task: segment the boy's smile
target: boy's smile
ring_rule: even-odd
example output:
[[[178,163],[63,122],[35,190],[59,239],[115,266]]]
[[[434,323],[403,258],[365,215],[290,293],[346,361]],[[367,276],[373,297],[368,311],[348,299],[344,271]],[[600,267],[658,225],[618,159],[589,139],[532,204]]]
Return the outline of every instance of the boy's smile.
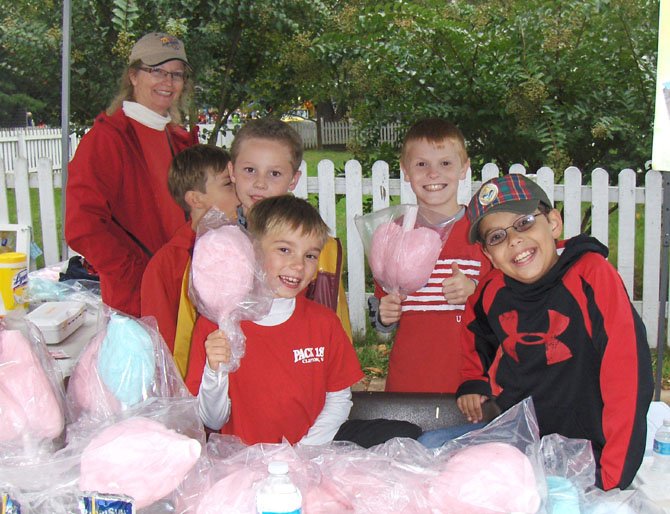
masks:
[[[300,171],[294,171],[289,148],[281,142],[269,139],[257,138],[251,138],[242,142],[240,146],[239,153],[234,163],[231,178],[235,184],[236,191],[245,213],[257,202],[263,199],[281,195],[291,191],[295,188],[300,176]]]
[[[538,281],[554,266],[558,259],[556,251],[555,240],[560,237],[562,230],[562,221],[559,212],[553,209],[546,214],[537,214],[535,223],[531,228],[519,233],[512,225],[524,216],[510,211],[494,212],[485,216],[479,224],[479,232],[481,237],[485,239],[492,231],[503,228],[507,228],[507,236],[501,243],[492,246],[483,243],[483,251],[491,261],[494,267],[501,270],[505,275],[520,282],[528,284]]]
[[[411,184],[412,189],[417,197],[417,203],[421,206],[441,213],[447,216],[453,216],[458,210],[457,195],[459,180],[463,179],[469,166],[469,159],[463,160],[465,150],[457,143],[446,139],[437,144],[424,140],[416,140],[409,144],[402,162],[405,180]]]
[[[287,298],[294,298],[311,282],[317,270],[319,257],[323,243],[317,236],[303,233],[302,230],[278,229],[263,236],[260,241],[263,257],[264,267],[269,285],[276,297]]]

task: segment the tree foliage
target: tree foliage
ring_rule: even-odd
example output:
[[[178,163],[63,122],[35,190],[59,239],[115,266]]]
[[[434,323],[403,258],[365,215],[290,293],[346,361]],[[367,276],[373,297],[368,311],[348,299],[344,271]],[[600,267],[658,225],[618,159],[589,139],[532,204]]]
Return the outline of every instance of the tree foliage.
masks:
[[[147,31],[164,30],[182,38],[195,71],[196,92],[193,107],[211,106],[219,111],[222,123],[236,108],[254,108],[273,113],[284,112],[304,100],[313,101],[320,116],[338,120],[348,115],[361,127],[357,157],[380,155],[393,162],[398,148],[378,148],[375,129],[379,123],[398,122],[406,126],[424,116],[444,116],[456,122],[466,135],[475,170],[491,160],[504,168],[517,161],[535,169],[546,164],[559,171],[572,164],[586,170],[599,165],[614,173],[625,167],[642,168],[650,157],[657,44],[658,0],[480,0],[465,2],[434,0],[398,0],[373,3],[361,0],[152,0],[81,0],[73,3],[71,115],[76,123],[87,125],[111,100],[133,43]],[[0,123],[12,109],[30,109],[56,124],[60,99],[60,24],[59,5],[52,1],[0,0],[4,3],[0,31]]]
[[[464,131],[475,163],[493,161],[504,167],[518,161],[534,169],[546,164],[559,171],[572,164],[584,169],[603,165],[616,172],[624,167],[642,168],[650,156],[657,38],[658,2],[653,0],[499,0],[447,3],[437,0],[426,0],[419,2],[399,1],[360,5],[348,29],[324,32],[315,44],[315,51],[339,60],[345,54],[351,74],[351,117],[374,128],[380,122],[399,121],[407,126],[420,117],[444,116],[456,122]]]

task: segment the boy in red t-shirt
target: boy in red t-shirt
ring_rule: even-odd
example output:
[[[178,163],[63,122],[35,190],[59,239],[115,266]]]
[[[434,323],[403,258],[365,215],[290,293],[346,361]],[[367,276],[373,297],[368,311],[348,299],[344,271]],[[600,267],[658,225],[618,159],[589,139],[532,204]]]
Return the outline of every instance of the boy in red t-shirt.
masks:
[[[270,313],[261,320],[241,322],[241,328],[246,338],[246,350],[238,370],[230,374],[217,372],[221,364],[229,361],[231,353],[228,339],[216,325],[202,316],[196,322],[186,383],[192,393],[198,394],[200,415],[207,427],[238,436],[248,445],[261,442],[280,443],[285,437],[290,443],[323,444],[331,441],[347,418],[352,404],[350,386],[364,377],[355,352],[335,312],[308,299],[301,293],[308,285],[316,272],[320,253],[328,237],[328,229],[316,209],[304,200],[288,195],[280,195],[258,201],[249,212],[248,229],[257,238],[263,257],[263,265],[268,285],[275,295]]]
[[[188,297],[188,283],[191,256],[195,240],[195,229],[206,212],[214,206],[231,219],[235,219],[238,200],[230,177],[231,161],[227,152],[220,148],[207,145],[196,145],[185,150],[175,156],[169,170],[168,187],[173,198],[182,208],[190,219],[177,231],[170,241],[157,252],[149,262],[143,276],[141,286],[141,316],[155,316],[161,334],[173,354],[178,368],[183,377],[186,372],[192,331],[195,320],[195,310]]]
[[[422,289],[410,295],[387,294],[377,285],[374,298],[370,298],[370,310],[373,324],[379,332],[390,332],[397,328],[389,362],[386,391],[454,393],[460,384],[460,377],[462,316],[467,298],[474,292],[478,282],[492,267],[479,246],[468,241],[467,236],[470,225],[465,215],[466,207],[458,203],[457,195],[459,180],[464,179],[470,163],[461,131],[454,124],[442,119],[424,119],[411,127],[405,136],[400,160],[405,179],[410,183],[419,206],[441,214],[445,220],[456,220],[428,282]]]

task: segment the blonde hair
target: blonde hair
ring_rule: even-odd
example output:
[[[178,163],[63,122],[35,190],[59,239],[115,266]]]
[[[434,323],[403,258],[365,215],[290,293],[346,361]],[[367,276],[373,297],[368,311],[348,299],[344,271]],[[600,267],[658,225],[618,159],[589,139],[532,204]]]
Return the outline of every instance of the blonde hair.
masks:
[[[168,176],[168,189],[173,198],[186,212],[190,212],[191,208],[185,200],[186,192],[191,191],[198,191],[206,194],[206,185],[208,173],[215,176],[225,171],[231,158],[226,151],[216,146],[199,144],[186,148],[175,156],[170,166]]]
[[[136,60],[129,64],[122,74],[119,84],[119,89],[116,95],[106,110],[106,114],[110,116],[114,114],[122,105],[124,101],[135,101],[134,94],[134,87],[130,79],[132,73],[138,73],[141,67],[146,65],[140,60]],[[193,90],[193,81],[188,70],[185,74],[183,90],[177,102],[173,103],[168,111],[172,119],[172,123],[181,124],[182,120],[181,113],[187,111],[190,100]]]
[[[255,138],[275,141],[285,145],[288,149],[291,155],[291,163],[294,173],[298,170],[302,162],[303,154],[303,142],[301,137],[296,130],[286,123],[278,119],[272,118],[261,118],[246,122],[236,134],[231,147],[231,157],[234,164],[239,154],[241,144],[246,140]]]
[[[290,231],[299,231],[306,236],[314,236],[319,239],[321,247],[325,244],[329,236],[329,229],[317,210],[307,201],[289,194],[285,194],[264,199],[253,205],[248,216],[248,231],[257,238],[261,238],[271,233]]]
[[[461,150],[461,157],[463,162],[467,161],[468,157],[466,146],[465,139],[460,129],[452,123],[442,118],[427,118],[414,123],[407,132],[404,139],[400,159],[404,163],[409,145],[415,141],[424,140],[430,143],[437,144],[445,140],[449,140],[457,144]]]

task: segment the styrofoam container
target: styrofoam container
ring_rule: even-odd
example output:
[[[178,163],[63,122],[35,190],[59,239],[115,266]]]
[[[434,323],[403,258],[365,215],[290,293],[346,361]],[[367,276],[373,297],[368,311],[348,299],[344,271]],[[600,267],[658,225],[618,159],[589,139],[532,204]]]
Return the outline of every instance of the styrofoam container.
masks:
[[[41,305],[24,317],[39,328],[44,338],[46,344],[57,344],[66,338],[84,323],[85,319],[85,303],[74,301],[64,301],[60,302],[47,302]]]

